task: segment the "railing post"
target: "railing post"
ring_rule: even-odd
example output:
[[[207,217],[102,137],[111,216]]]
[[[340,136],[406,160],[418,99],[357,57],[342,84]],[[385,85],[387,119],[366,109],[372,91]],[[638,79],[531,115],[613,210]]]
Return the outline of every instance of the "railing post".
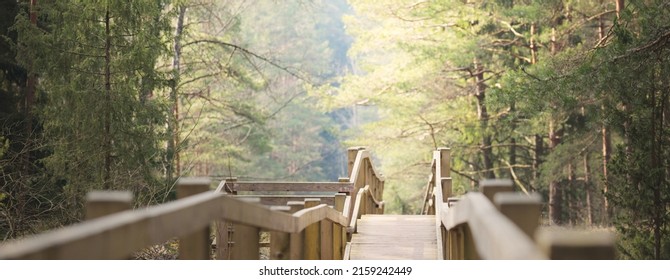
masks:
[[[537,193],[533,193],[529,196],[522,193],[500,193],[494,196],[494,203],[498,210],[515,224],[527,235],[531,238],[534,238],[535,231],[539,225],[539,221],[541,213],[541,198]]]
[[[479,189],[481,193],[483,193],[492,203],[495,194],[502,192],[513,192],[513,182],[508,179],[486,179],[479,182]]]
[[[231,259],[234,260],[257,260],[260,258],[259,245],[260,228],[236,223],[233,225]],[[260,204],[260,198],[244,198],[243,200],[249,203],[253,203]]]
[[[290,234],[285,232],[272,231],[270,234],[270,259],[275,260],[288,260],[290,257]],[[291,213],[291,207],[287,206],[274,206],[270,208],[275,211],[279,211],[287,213]]]
[[[363,188],[363,192],[360,194],[362,195],[361,200],[360,210],[359,210],[356,218],[359,219],[361,219],[362,215],[366,212],[368,202],[367,204],[367,200],[368,190],[367,188]]]
[[[208,226],[179,238],[179,259],[210,259],[210,228]],[[211,182],[209,178],[200,177],[196,178],[182,178],[177,181],[177,198],[181,199],[204,192],[210,191],[209,190]]]
[[[465,233],[462,226],[459,226],[448,231],[449,255],[449,260],[465,260],[465,248],[466,244],[465,239]]]
[[[450,148],[442,147],[441,147],[437,149],[439,151],[440,155],[440,164],[441,162],[440,175],[442,177],[450,177]]]
[[[352,176],[352,174],[353,166],[355,162],[358,152],[359,151],[364,149],[364,147],[351,147],[347,149],[348,167],[348,172],[350,179]]]
[[[384,187],[384,183],[386,182],[382,181],[381,180],[380,188],[381,186],[380,194],[380,198],[383,198]],[[385,204],[382,204],[381,207],[378,212],[380,214],[384,214],[385,206]]]
[[[89,220],[100,217],[131,209],[133,196],[131,192],[127,191],[90,191],[86,197],[86,220]]]
[[[303,248],[304,252],[304,258],[307,260],[318,260],[321,255],[321,240],[320,242],[321,225],[320,227],[321,222],[317,222],[308,226],[304,229],[304,244]],[[305,199],[305,209],[317,206],[320,204],[320,199],[309,199]]]
[[[86,197],[86,221],[120,212],[132,209],[132,204],[133,196],[131,192],[127,191],[90,191]],[[121,242],[127,243],[129,242],[136,243],[128,240],[110,240],[110,245],[107,250],[115,250],[116,246],[112,242],[116,243]],[[129,239],[136,239],[142,237],[132,236],[128,236]],[[123,259],[130,259],[132,255],[128,255]]]
[[[443,177],[441,182],[442,192],[442,196],[443,203],[447,203],[449,198],[451,197],[453,192],[452,187],[452,178],[450,177]]]
[[[233,223],[220,219],[215,222],[216,232],[216,260],[227,260],[231,259],[232,255],[232,245],[233,243],[231,239],[234,228]],[[236,195],[237,193],[234,189],[234,185],[237,181],[237,177],[226,177],[223,182],[225,183],[223,186],[222,192],[231,195]]]
[[[304,260],[304,243],[305,229],[300,232],[296,233],[290,233],[290,251],[289,255],[291,260]],[[290,212],[293,213],[305,208],[305,203],[302,201],[290,201],[286,204],[291,208]]]
[[[333,260],[340,260],[343,258],[343,254],[344,244],[346,244],[346,235],[344,227],[341,225],[333,222]],[[339,213],[344,213],[344,206],[346,198],[345,194],[340,193],[335,195],[334,204],[334,210],[341,212]]]
[[[234,186],[237,182],[237,177],[228,177],[225,179],[226,185],[231,185],[230,190],[232,192],[228,192],[228,188],[227,190],[225,187],[224,185],[224,191],[229,193],[233,195],[237,195],[237,191],[235,190]]]
[[[320,260],[333,260],[334,255],[333,242],[334,235],[333,230],[334,232],[334,224],[331,220],[323,219],[320,223],[320,247],[321,251]]]

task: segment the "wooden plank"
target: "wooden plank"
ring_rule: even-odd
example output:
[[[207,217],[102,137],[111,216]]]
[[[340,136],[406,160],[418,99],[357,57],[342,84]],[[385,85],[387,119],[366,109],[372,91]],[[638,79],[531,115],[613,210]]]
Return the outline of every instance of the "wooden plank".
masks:
[[[350,252],[350,259],[355,260],[433,260],[437,259],[437,251],[435,246],[431,244],[423,244],[417,243],[409,245],[416,245],[414,246],[390,246],[387,244],[352,244]]]
[[[290,244],[290,248],[289,252],[291,260],[304,260],[304,230],[300,229],[299,231],[294,233],[290,233],[289,240]],[[288,206],[292,209],[290,210],[294,215],[306,207],[304,201],[299,203],[297,202],[289,202]]]
[[[290,233],[281,232],[275,231],[270,231],[270,259],[275,260],[286,260],[290,259]],[[280,206],[284,208],[273,208],[272,210],[285,212],[290,213],[291,211],[291,206]]]
[[[233,229],[233,224],[226,221],[222,219],[216,221],[215,225],[216,227],[216,260],[229,260],[232,256],[232,244],[230,239],[231,235],[230,234]]]
[[[259,246],[259,233],[260,231],[258,227],[239,224],[234,224],[233,227],[232,237],[231,260],[258,260],[260,255]]]
[[[291,233],[290,236],[290,259],[293,260],[303,260],[304,258],[304,232],[302,231],[298,233]]]
[[[250,194],[236,195],[236,197],[253,198],[259,198],[261,204],[265,205],[276,206],[287,205],[288,202],[295,201],[303,201],[308,198],[313,198],[320,199],[322,204],[334,205],[334,200],[335,192],[331,195],[272,195]]]
[[[435,220],[434,216],[370,215],[365,215],[358,223],[358,233],[354,234],[350,243],[350,259],[437,259],[438,254],[436,237],[434,224]]]
[[[353,191],[353,184],[349,182],[232,182],[227,184],[234,192],[247,191],[256,191],[279,192],[303,192],[307,191],[312,192],[333,192],[335,193],[340,192],[347,193]]]
[[[326,219],[320,222],[320,243],[321,241],[320,248],[321,253],[320,260],[334,260],[333,240],[334,236],[333,231],[333,222]]]
[[[333,230],[333,244],[332,248],[333,252],[333,259],[338,260],[344,259],[343,258],[344,244],[346,244],[346,234],[343,238],[344,231],[343,226],[332,222]],[[343,213],[346,196],[345,194],[336,194],[334,201],[334,210],[339,211],[337,212]]]

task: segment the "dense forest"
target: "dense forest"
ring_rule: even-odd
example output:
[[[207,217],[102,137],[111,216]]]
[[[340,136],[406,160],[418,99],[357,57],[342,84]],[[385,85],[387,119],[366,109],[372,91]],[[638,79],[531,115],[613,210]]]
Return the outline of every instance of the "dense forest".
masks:
[[[520,192],[539,192],[546,201],[543,220],[546,226],[611,228],[617,231],[619,256],[628,259],[670,259],[670,152],[669,148],[670,116],[670,2],[657,0],[524,1],[502,0],[460,1],[381,0],[225,1],[204,0],[68,1],[40,0],[1,0],[0,13],[0,241],[81,221],[85,193],[91,189],[132,190],[137,207],[174,200],[174,183],[182,176],[236,177],[240,180],[333,181],[346,176],[346,146],[366,146],[373,152],[386,178],[386,212],[418,213],[430,168],[431,151],[439,147],[451,147],[453,185],[458,194],[476,190],[478,181],[485,178],[511,178]]]

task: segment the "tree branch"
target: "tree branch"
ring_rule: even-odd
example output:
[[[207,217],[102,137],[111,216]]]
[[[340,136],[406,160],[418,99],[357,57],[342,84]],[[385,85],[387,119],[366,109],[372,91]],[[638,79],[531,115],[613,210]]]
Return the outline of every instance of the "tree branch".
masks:
[[[298,79],[303,81],[310,82],[310,81],[301,75],[291,70],[287,67],[283,66],[272,60],[256,53],[245,48],[234,44],[222,41],[215,39],[200,39],[185,44],[181,47],[186,47],[192,45],[200,44],[204,43],[217,45],[225,48],[229,48],[233,51],[240,51],[244,54],[249,55],[267,63],[281,70]]]

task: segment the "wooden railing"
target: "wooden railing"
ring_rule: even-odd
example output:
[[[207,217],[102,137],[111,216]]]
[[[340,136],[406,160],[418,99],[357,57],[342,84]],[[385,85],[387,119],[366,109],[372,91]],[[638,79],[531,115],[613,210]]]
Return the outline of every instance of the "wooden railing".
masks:
[[[357,147],[348,149],[348,157],[349,183],[353,184],[352,199],[354,203],[348,211],[350,219],[349,232],[352,233],[356,231],[356,227],[357,219],[366,214],[383,214],[385,204],[382,199],[384,188],[384,180],[374,166],[369,152],[361,147]]]
[[[432,173],[426,189],[422,211],[423,214],[435,215],[438,235],[438,256],[444,259],[614,259],[614,237],[608,232],[592,232],[546,228],[539,228],[541,210],[541,197],[537,194],[528,195],[513,192],[513,182],[509,180],[482,180],[479,185],[479,192],[470,192],[458,198],[453,196],[450,174],[450,149],[441,148],[434,152],[432,164]]]
[[[325,185],[351,193],[334,195],[332,207],[321,203],[319,198],[307,198],[300,202],[289,201],[286,206],[265,206],[260,204],[262,198],[244,198],[227,194],[225,181],[214,191],[210,190],[210,178],[187,178],[178,180],[177,201],[137,210],[130,210],[131,193],[94,192],[88,195],[87,221],[41,234],[0,244],[0,259],[128,259],[133,253],[150,246],[179,238],[179,259],[208,259],[212,257],[210,229],[214,223],[216,239],[224,241],[232,246],[217,246],[215,255],[217,259],[259,259],[259,231],[265,230],[270,232],[270,257],[274,259],[342,259],[349,233],[354,232],[357,218],[364,214],[383,213],[383,201],[379,200],[383,193],[383,183],[372,165],[368,152],[360,147],[348,150],[350,179]],[[227,226],[231,224],[235,225],[232,234]],[[312,185],[305,183],[299,185],[307,189]],[[244,184],[237,184],[242,189]]]

